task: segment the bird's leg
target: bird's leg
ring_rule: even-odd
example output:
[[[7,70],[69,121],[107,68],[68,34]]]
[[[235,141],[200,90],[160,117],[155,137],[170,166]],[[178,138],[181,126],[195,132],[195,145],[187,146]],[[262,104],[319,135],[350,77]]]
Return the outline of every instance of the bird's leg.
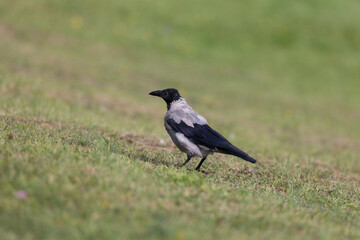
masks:
[[[185,160],[185,162],[179,167],[181,168],[187,164],[191,159],[192,157],[190,155],[186,157],[188,158]]]
[[[195,169],[196,171],[200,171],[200,168],[204,161],[206,160],[207,156],[203,157],[198,165]]]

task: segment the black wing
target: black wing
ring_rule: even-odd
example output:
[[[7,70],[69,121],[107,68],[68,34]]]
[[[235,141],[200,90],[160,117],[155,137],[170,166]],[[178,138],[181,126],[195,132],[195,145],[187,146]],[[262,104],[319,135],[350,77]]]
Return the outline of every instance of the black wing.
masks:
[[[166,122],[173,130],[173,131],[178,132],[183,134],[192,142],[198,145],[204,146],[208,148],[221,153],[233,155],[241,158],[247,161],[254,163],[257,161],[251,157],[246,153],[232,145],[228,140],[219,133],[206,124],[204,125],[197,124],[193,124],[194,127],[189,126],[182,121],[180,123],[176,123],[173,119],[169,118]]]

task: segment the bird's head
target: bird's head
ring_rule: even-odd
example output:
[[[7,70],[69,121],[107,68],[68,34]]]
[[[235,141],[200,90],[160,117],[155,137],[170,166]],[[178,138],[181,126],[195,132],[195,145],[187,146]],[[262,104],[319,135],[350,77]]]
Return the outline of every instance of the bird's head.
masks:
[[[171,88],[168,89],[160,90],[153,91],[149,93],[151,95],[160,97],[166,102],[168,106],[174,101],[179,100],[181,97],[177,89]]]

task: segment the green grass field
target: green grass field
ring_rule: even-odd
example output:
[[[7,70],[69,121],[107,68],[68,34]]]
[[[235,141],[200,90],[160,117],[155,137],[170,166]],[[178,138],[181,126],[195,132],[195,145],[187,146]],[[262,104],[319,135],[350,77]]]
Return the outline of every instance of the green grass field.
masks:
[[[360,27],[360,1],[350,0],[277,1],[273,0],[243,1],[167,1],[126,0],[86,1],[35,0],[19,1],[1,0],[0,5],[0,240],[62,239],[360,239],[360,233]],[[147,95],[150,91],[169,87],[177,87],[191,106],[208,119],[210,125],[258,160],[256,166],[231,156],[213,155],[202,165],[208,174],[177,168],[186,158],[174,147],[162,124],[166,108],[163,100]],[[187,166],[192,169],[199,163],[197,158]]]

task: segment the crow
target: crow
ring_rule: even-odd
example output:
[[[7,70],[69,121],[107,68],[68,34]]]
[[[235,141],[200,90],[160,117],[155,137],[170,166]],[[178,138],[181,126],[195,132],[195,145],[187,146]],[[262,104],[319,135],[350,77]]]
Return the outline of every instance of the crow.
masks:
[[[243,151],[233,145],[224,137],[219,133],[211,128],[204,117],[195,112],[187,103],[185,99],[181,97],[177,89],[171,88],[153,91],[148,94],[160,97],[167,103],[167,112],[164,118],[164,124],[167,131],[175,145],[183,152],[187,154],[187,158],[180,168],[184,166],[194,157],[200,157],[201,160],[195,170],[200,171],[200,167],[206,159],[208,155],[213,154],[214,152],[233,155],[252,163],[256,163],[256,160]]]

